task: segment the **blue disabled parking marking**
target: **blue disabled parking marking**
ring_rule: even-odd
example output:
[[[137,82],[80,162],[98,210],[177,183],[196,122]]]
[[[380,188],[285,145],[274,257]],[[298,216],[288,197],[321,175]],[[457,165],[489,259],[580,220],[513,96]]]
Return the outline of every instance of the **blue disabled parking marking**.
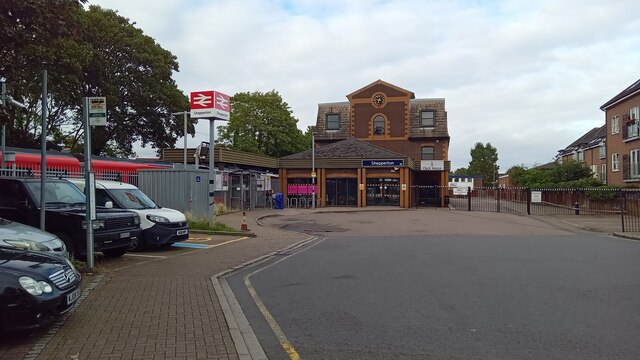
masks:
[[[209,246],[210,245],[202,244],[184,243],[175,243],[171,246],[177,247],[181,247],[198,248],[208,248]]]

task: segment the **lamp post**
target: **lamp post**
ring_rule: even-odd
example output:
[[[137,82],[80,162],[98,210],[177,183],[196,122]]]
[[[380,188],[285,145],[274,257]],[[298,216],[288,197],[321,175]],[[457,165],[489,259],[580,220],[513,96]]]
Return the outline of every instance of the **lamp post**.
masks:
[[[183,157],[184,167],[186,170],[187,162],[187,117],[188,111],[184,111],[180,112],[172,113],[172,115],[183,115],[184,117],[184,146]]]
[[[315,132],[312,132],[312,175],[311,173],[312,179],[312,209],[316,209],[316,200],[315,195],[316,189],[315,187],[316,183],[315,162]]]

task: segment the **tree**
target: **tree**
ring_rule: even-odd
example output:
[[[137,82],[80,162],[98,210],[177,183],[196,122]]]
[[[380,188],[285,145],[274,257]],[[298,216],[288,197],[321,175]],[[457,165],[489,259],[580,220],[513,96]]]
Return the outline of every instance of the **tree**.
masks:
[[[498,156],[497,149],[489,143],[485,145],[479,142],[470,150],[471,158],[472,159],[469,164],[468,171],[473,175],[481,175],[483,179],[483,186],[493,186],[498,177],[498,171],[499,167],[497,164]]]
[[[226,127],[218,127],[219,135],[216,142],[223,146],[233,149],[276,157],[280,157],[303,151],[310,148],[311,142],[309,128],[306,136],[297,126],[298,120],[293,116],[288,104],[283,100],[277,91],[273,90],[265,93],[257,92],[243,92],[235,94],[231,99],[231,110],[230,119]]]
[[[0,68],[0,75],[7,77],[13,87],[12,95],[28,105],[27,110],[6,114],[5,122],[15,125],[11,129],[16,135],[9,139],[23,139],[24,143],[11,143],[16,146],[30,146],[29,142],[38,144],[40,120],[40,71],[46,67],[49,73],[49,112],[47,133],[54,142],[62,143],[74,152],[82,152],[84,131],[81,115],[81,101],[83,96],[107,96],[108,127],[92,130],[92,154],[132,156],[132,143],[138,141],[160,148],[174,145],[183,128],[182,120],[170,114],[188,108],[188,99],[177,87],[171,75],[179,69],[176,57],[164,49],[127,19],[110,10],[91,5],[86,11],[79,1],[55,0],[48,2],[30,0],[21,2],[10,0],[12,7],[0,5],[2,20],[11,19],[0,31],[10,36],[9,47],[0,51],[0,61],[9,63]],[[21,47],[24,37],[35,39],[31,46]],[[23,34],[24,23],[30,25],[27,35]],[[187,132],[194,134],[195,130],[192,121]]]
[[[592,171],[583,163],[572,160],[568,160],[563,162],[557,162],[552,169],[547,169],[536,167],[528,169],[523,165],[514,166],[507,171],[511,178],[513,185],[532,188],[577,188],[601,186],[601,182],[593,177]]]
[[[463,167],[456,169],[453,173],[453,175],[470,175],[469,172],[468,168]]]
[[[553,182],[558,183],[569,182],[593,177],[593,173],[589,167],[584,163],[576,161],[572,159],[568,159],[568,160],[561,162],[553,169],[551,173]]]
[[[26,110],[9,107],[0,110],[0,123],[9,125],[7,129],[7,140],[11,145],[31,147],[39,144],[41,117],[40,113],[41,73],[46,68],[49,72],[50,79],[49,90],[50,94],[66,94],[61,88],[76,87],[80,92],[81,86],[77,76],[63,76],[74,72],[80,73],[81,68],[88,63],[87,44],[77,40],[82,32],[81,16],[83,12],[82,1],[70,0],[53,0],[49,1],[29,0],[7,0],[0,2],[0,37],[2,41],[0,48],[0,77],[6,78],[8,91],[17,100],[27,105]],[[58,114],[53,111],[56,104],[50,96],[48,132],[56,134]]]

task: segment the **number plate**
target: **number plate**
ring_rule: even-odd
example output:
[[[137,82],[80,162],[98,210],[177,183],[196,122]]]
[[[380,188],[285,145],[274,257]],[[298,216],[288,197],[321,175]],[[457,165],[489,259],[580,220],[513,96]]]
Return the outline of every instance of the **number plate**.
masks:
[[[130,233],[128,232],[124,232],[126,233],[121,233],[120,236],[120,238],[125,238],[130,237]]]
[[[69,304],[69,305],[73,303],[80,297],[81,293],[81,288],[79,288],[67,295],[67,304]]]
[[[177,235],[183,235],[188,234],[189,230],[188,232],[188,229],[182,229],[184,230],[179,230],[177,231]]]

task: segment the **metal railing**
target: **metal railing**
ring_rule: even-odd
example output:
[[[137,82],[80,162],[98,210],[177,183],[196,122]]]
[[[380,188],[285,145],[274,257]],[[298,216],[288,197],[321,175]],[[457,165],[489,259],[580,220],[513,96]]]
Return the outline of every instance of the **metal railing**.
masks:
[[[481,187],[462,189],[453,189],[446,186],[411,186],[411,207],[439,207],[442,203],[451,210],[499,212],[516,214],[539,215],[614,216],[620,218],[622,232],[640,232],[640,189],[621,189],[599,188],[573,189],[534,189],[515,187],[494,188],[490,187]]]

